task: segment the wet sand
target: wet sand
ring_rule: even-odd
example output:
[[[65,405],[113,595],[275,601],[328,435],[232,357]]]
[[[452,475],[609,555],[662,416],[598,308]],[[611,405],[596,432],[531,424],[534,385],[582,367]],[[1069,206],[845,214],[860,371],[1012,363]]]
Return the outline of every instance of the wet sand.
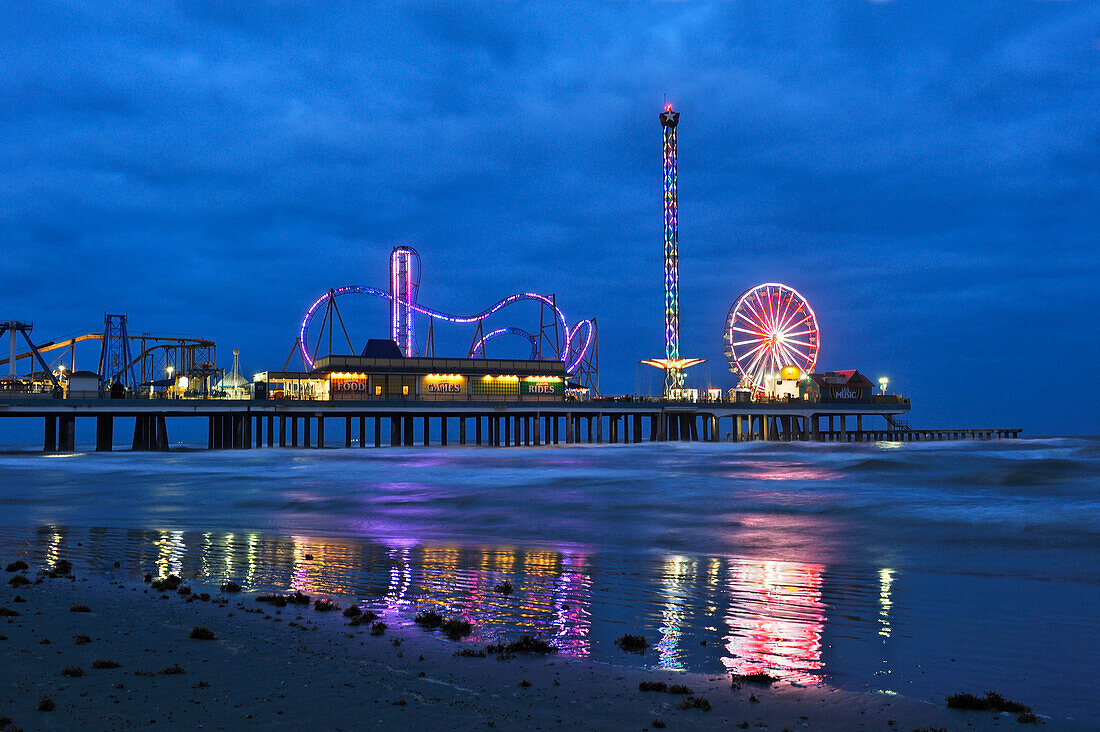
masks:
[[[0,715],[22,729],[111,729],[173,725],[197,729],[229,729],[241,727],[355,729],[369,727],[463,729],[656,729],[709,729],[718,727],[779,730],[982,729],[1023,728],[1013,716],[951,710],[898,696],[856,694],[823,685],[803,686],[787,682],[731,688],[730,676],[654,671],[551,656],[471,657],[456,655],[460,649],[485,650],[477,645],[448,641],[436,632],[394,623],[380,635],[372,635],[370,625],[351,626],[340,611],[320,612],[311,604],[276,607],[256,601],[254,593],[221,593],[218,588],[191,583],[192,595],[153,590],[149,585],[101,574],[36,579],[41,575],[33,566],[27,571],[1,574],[0,607],[19,615],[0,617]],[[642,681],[687,685],[693,695],[639,691]],[[213,641],[189,638],[195,625],[213,631]],[[8,581],[18,573],[32,582],[15,588]],[[97,660],[118,663],[118,668],[92,668]],[[37,710],[46,698],[54,702],[52,711]],[[64,676],[67,667],[80,668],[81,676]],[[680,706],[695,699],[707,700],[687,710]],[[1086,729],[1058,724],[1045,728]],[[209,602],[195,597],[209,592]]]

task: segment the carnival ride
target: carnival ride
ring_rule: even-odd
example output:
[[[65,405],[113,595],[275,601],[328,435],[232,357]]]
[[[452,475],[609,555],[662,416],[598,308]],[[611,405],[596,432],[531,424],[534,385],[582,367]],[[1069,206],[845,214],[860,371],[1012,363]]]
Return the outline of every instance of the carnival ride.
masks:
[[[77,367],[76,353],[78,344],[96,340],[100,344],[97,372],[103,384],[119,382],[126,388],[134,390],[154,386],[166,386],[172,375],[207,376],[215,373],[216,343],[204,338],[153,335],[148,333],[130,335],[127,331],[127,316],[123,314],[105,314],[103,331],[99,333],[86,333],[62,340],[33,344],[27,335],[34,325],[20,322],[12,332],[21,331],[28,347],[26,351],[16,353],[14,339],[10,356],[0,360],[0,367],[7,365],[11,374],[15,374],[17,363],[26,359],[32,370],[28,378],[57,383],[58,377],[66,371],[73,372]],[[34,373],[35,363],[42,370]],[[42,356],[52,351],[51,357]]]
[[[386,300],[390,302],[390,336],[404,357],[411,358],[421,355],[415,336],[414,315],[427,317],[429,327],[425,349],[427,357],[434,357],[434,322],[439,321],[459,325],[477,325],[466,358],[484,358],[487,342],[506,336],[522,338],[531,344],[531,360],[553,359],[562,361],[575,384],[598,395],[597,327],[595,319],[581,320],[571,326],[553,296],[530,292],[516,293],[473,315],[454,315],[419,304],[420,257],[416,250],[405,245],[392,249],[390,260],[390,291],[367,286],[350,285],[328,290],[311,304],[301,322],[295,347],[307,370],[312,370],[326,341],[328,354],[332,355],[337,324],[352,354],[358,354],[363,347],[356,348],[337,303],[338,298],[349,295],[365,295]],[[513,326],[501,327],[485,332],[484,321],[508,306],[525,301],[539,304],[539,331],[534,332]],[[311,326],[319,313],[322,321],[311,344]]]
[[[727,316],[723,333],[724,351],[732,371],[740,376],[740,386],[751,389],[754,395],[765,393],[769,376],[773,377],[785,367],[796,366],[804,374],[812,373],[819,351],[820,337],[816,316],[806,299],[794,289],[784,284],[770,282],[751,287],[743,293],[731,307]]]
[[[704,362],[704,359],[681,358],[679,348],[679,279],[678,256],[678,197],[677,164],[677,130],[680,113],[674,110],[671,104],[666,104],[659,117],[662,128],[663,152],[664,251],[665,358],[645,359],[641,363],[664,370],[664,397],[669,398],[678,393],[685,383],[684,369]]]

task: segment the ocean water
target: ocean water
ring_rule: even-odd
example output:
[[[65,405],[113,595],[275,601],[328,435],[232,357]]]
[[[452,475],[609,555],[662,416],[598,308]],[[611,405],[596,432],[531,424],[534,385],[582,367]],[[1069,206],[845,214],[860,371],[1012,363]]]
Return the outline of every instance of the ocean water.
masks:
[[[26,452],[0,454],[0,561],[22,556],[39,563],[66,557],[84,568],[127,577],[175,572],[194,583],[236,580],[250,590],[299,590],[371,606],[391,623],[408,624],[418,610],[433,607],[473,622],[475,644],[531,633],[550,639],[567,655],[605,662],[719,673],[765,671],[797,683],[825,682],[860,691],[899,693],[940,703],[948,692],[995,690],[1052,717],[1100,721],[1100,699],[1092,684],[1100,653],[1100,439],[1058,439],[912,444],[658,444],[524,448],[411,448],[94,454],[51,456]],[[652,645],[644,656],[628,655],[613,646],[616,636],[641,632]],[[514,587],[510,595],[493,590],[504,580]]]

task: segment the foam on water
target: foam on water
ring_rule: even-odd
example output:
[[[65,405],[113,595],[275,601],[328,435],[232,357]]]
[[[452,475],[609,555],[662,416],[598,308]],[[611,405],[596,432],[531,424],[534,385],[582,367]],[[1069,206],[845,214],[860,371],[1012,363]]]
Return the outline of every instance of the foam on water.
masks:
[[[1051,714],[1100,720],[1100,707],[1086,681],[1100,661],[1100,441],[1091,438],[987,442],[855,445],[677,444],[523,449],[441,448],[82,454],[60,458],[20,452],[0,455],[0,549],[44,562],[62,556],[106,570],[119,558],[129,574],[176,571],[197,582],[233,578],[259,590],[299,589],[357,599],[402,624],[421,606],[440,605],[473,621],[478,643],[533,631],[552,637],[569,654],[677,668],[744,673],[763,669],[796,681],[826,680],[855,688],[898,691],[939,701],[947,692],[993,688]],[[655,644],[650,653],[637,660],[614,650],[615,635],[642,630]],[[507,578],[517,589],[512,597],[493,593],[491,586]]]

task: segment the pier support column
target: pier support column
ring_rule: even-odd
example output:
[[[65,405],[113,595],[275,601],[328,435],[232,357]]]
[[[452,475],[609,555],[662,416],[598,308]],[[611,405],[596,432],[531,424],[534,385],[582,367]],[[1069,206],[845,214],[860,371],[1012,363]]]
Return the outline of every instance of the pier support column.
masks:
[[[411,447],[414,443],[414,418],[411,416],[404,416],[403,439],[403,445]]]
[[[362,414],[359,418],[358,432],[359,448],[366,448],[366,417]]]
[[[572,444],[573,440],[574,432],[573,417],[572,413],[567,413],[565,419],[565,440],[566,444]]]
[[[603,443],[603,422],[604,414],[597,414],[595,418],[596,424],[596,443],[599,444]]]
[[[616,444],[618,436],[618,418],[614,415],[609,415],[608,420],[608,440],[610,444]]]
[[[381,416],[374,416],[374,445],[377,449],[381,447]]]
[[[323,416],[317,416],[317,443],[316,447],[320,449],[325,447],[325,422]]]
[[[208,416],[208,449],[211,450],[215,449],[215,427],[216,419],[212,416]]]
[[[44,431],[43,448],[44,452],[51,453],[57,451],[57,427],[58,419],[56,415],[49,415],[44,417]],[[97,430],[97,451],[98,449],[98,432]],[[97,417],[97,425],[100,418]]]
[[[75,416],[62,415],[58,417],[58,451],[63,452],[75,452]]]
[[[440,444],[445,447],[448,443],[448,417],[444,415],[440,417]]]
[[[298,447],[299,443],[298,428],[298,416],[290,416],[289,420],[291,439],[291,447]]]
[[[428,447],[430,444],[430,418],[426,415],[422,418],[423,424],[423,446]]]
[[[96,418],[96,452],[112,451],[113,447],[113,416],[107,415],[98,415]]]
[[[352,417],[349,416],[345,418],[345,448],[350,448],[352,445]]]
[[[251,415],[246,415],[237,416],[237,427],[240,438],[239,442],[242,449],[252,449],[252,422]]]
[[[633,414],[633,430],[632,441],[639,444],[642,440],[642,414]]]
[[[312,446],[311,423],[311,417],[307,416],[303,418],[303,447],[308,449]]]
[[[838,415],[840,424],[840,441],[847,442],[848,438],[846,426],[846,421],[847,415]]]
[[[279,418],[279,447],[284,449],[287,445],[287,441],[286,437],[287,433],[287,417],[280,415]]]
[[[465,415],[459,416],[459,445],[466,445],[466,425],[467,419]]]
[[[483,442],[482,425],[482,419],[480,415],[474,417],[475,429],[475,442],[477,446],[481,446]]]
[[[267,417],[267,447],[270,448],[274,446],[274,434],[275,416],[269,414]]]
[[[821,441],[819,422],[819,415],[815,414],[811,414],[808,418],[810,423],[811,435],[811,439],[816,442]]]
[[[264,417],[258,414],[255,418],[255,448],[263,448],[263,421]]]
[[[390,421],[390,443],[391,447],[397,447],[401,445],[401,418],[397,416],[391,416]]]

